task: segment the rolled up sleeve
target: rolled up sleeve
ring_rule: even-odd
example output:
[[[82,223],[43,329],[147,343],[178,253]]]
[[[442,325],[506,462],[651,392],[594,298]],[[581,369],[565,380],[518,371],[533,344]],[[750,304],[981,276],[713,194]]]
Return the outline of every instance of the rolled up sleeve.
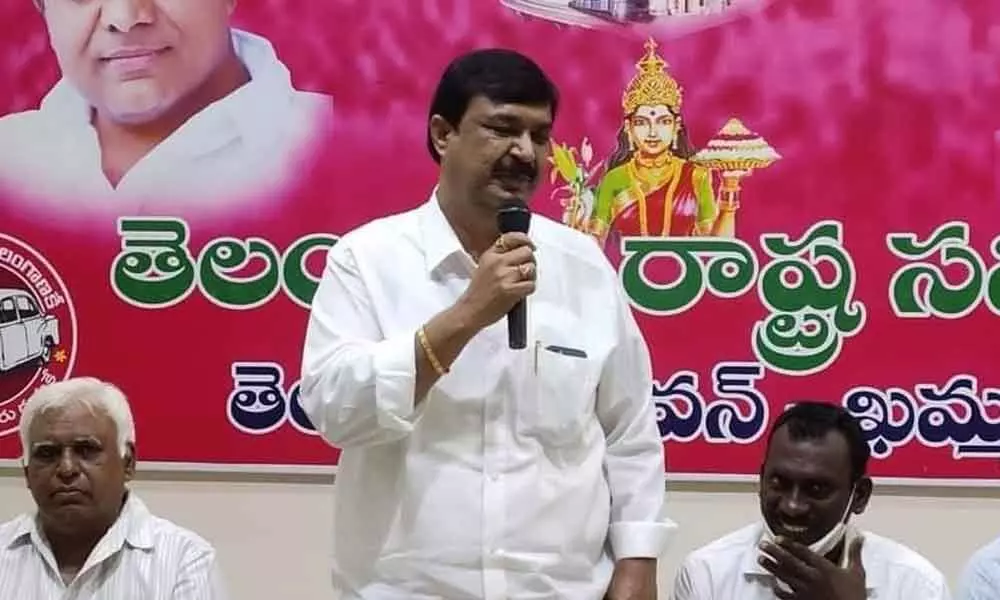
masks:
[[[349,244],[342,240],[328,252],[326,265],[311,307],[303,353],[302,376],[300,384],[300,402],[304,411],[323,438],[333,445],[344,448],[392,442],[404,438],[412,431],[421,411],[415,407],[414,395],[416,376],[414,341],[415,330],[385,339],[379,326],[375,308]]]
[[[408,432],[412,427],[411,419],[414,415],[415,367],[414,337],[417,333],[413,331],[405,335],[387,340],[377,345],[372,357],[375,384],[374,401],[379,426],[391,431]]]
[[[677,525],[663,515],[665,500],[665,471],[662,442],[656,422],[655,406],[651,399],[652,375],[648,349],[620,288],[614,278],[619,338],[604,367],[597,394],[597,412],[607,440],[606,471],[612,499],[609,540],[615,561],[630,558],[657,558],[666,548]]]

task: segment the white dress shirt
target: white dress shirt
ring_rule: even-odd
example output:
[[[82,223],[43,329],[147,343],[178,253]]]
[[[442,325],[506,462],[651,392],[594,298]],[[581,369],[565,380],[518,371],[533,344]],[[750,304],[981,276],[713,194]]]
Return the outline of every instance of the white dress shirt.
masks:
[[[114,187],[103,173],[100,144],[91,122],[92,110],[89,102],[65,79],[58,82],[43,100],[39,109],[9,115],[0,119],[0,185],[21,201],[18,208],[64,219],[85,216],[117,217],[122,214],[156,214],[158,210],[188,216],[231,213],[234,208],[244,209],[255,201],[271,201],[292,179],[312,148],[310,141],[319,138],[332,121],[332,100],[327,96],[294,90],[288,69],[279,61],[271,44],[262,37],[234,29],[232,38],[237,54],[251,75],[250,82],[200,111],[134,165]]]
[[[758,545],[762,538],[763,528],[762,524],[754,524],[735,531],[691,553],[682,564],[676,576],[670,600],[773,600],[777,598],[773,591],[777,579],[757,563],[760,553]],[[867,597],[882,600],[948,600],[950,596],[945,576],[926,559],[914,551],[896,542],[863,530],[862,563],[866,573]]]
[[[212,546],[198,535],[151,514],[132,491],[116,521],[95,547],[85,564],[70,584],[63,583],[56,561],[33,515],[23,515],[0,526],[0,600],[223,600],[226,594]]]
[[[455,302],[469,284],[474,267],[434,198],[415,210],[374,221],[343,237],[331,251],[312,309],[305,346],[301,394],[303,408],[325,438],[342,449],[335,492],[334,582],[347,599],[571,598],[575,600],[602,599],[616,558],[659,556],[674,525],[661,517],[665,488],[662,442],[656,427],[648,351],[610,264],[590,238],[536,214],[529,233],[537,247],[538,285],[527,301],[528,349],[509,350],[505,318],[477,334],[421,403],[414,405],[416,328]],[[587,353],[585,359],[544,349],[551,344]]]
[[[956,600],[1000,600],[1000,539],[995,539],[975,552],[965,565],[959,578],[956,591]]]

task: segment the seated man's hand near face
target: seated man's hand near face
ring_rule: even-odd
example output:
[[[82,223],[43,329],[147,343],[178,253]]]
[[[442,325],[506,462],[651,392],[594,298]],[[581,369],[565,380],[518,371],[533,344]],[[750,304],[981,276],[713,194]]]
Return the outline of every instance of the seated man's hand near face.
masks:
[[[855,538],[845,550],[849,555],[847,568],[841,568],[827,558],[814,553],[804,545],[786,538],[777,538],[776,543],[762,542],[761,549],[765,554],[759,558],[760,564],[788,587],[791,591],[775,588],[775,595],[782,600],[864,600],[866,596],[866,576],[861,559],[863,538]]]

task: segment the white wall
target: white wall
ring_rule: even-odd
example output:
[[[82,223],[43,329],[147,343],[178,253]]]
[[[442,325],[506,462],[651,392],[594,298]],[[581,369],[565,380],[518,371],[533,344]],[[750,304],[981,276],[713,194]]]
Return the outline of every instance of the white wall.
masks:
[[[334,487],[321,477],[279,478],[147,474],[132,486],[155,513],[199,532],[218,546],[235,600],[286,598],[293,600],[331,599],[327,577],[328,533],[333,526],[330,502]],[[938,565],[953,582],[970,551],[1000,534],[1000,490],[879,488],[868,513],[861,519],[865,526],[912,546]],[[758,517],[751,484],[675,484],[667,495],[674,519],[682,526],[661,567],[661,596],[665,598],[673,568],[687,551]],[[33,507],[18,471],[0,468],[0,522]]]

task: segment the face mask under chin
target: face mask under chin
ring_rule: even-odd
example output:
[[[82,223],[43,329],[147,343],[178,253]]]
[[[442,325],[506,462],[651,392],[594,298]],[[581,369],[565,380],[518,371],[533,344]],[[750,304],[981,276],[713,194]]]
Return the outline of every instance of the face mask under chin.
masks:
[[[854,498],[855,491],[852,487],[852,490],[843,513],[837,523],[823,537],[809,545],[809,549],[817,555],[824,556],[833,550],[845,537],[850,527],[848,523]],[[764,518],[764,540],[771,542],[776,538],[775,534],[768,523]],[[842,555],[841,563],[846,563],[848,552],[844,551]]]

